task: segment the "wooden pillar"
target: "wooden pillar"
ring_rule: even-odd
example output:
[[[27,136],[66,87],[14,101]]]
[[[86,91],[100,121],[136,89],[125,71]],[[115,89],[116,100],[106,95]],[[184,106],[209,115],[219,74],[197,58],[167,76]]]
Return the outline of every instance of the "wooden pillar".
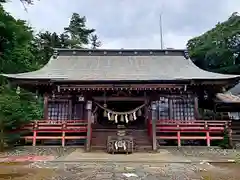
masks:
[[[87,138],[86,147],[86,151],[88,151],[88,153],[91,149],[91,132],[92,130],[91,125],[92,123],[91,118],[92,102],[93,101],[87,101],[86,105],[87,115]]]
[[[148,113],[148,99],[146,95],[146,92],[144,92],[144,96],[145,100],[144,101],[145,105],[144,110],[145,121],[145,125],[149,126],[148,125],[148,120],[149,122]]]
[[[68,118],[69,120],[72,120],[74,118],[72,117],[72,113],[73,113],[72,99],[69,100],[68,103],[69,103],[69,110],[68,111],[69,111]],[[72,98],[72,97],[71,97]]]
[[[157,112],[157,107],[156,103],[153,103],[152,106],[151,110],[152,108],[152,147],[153,151],[156,151],[157,149],[157,145],[156,132],[156,128]]]
[[[49,118],[48,115],[48,98],[49,98],[47,93],[45,93],[44,96],[44,120],[47,120]]]
[[[173,118],[173,101],[172,97],[169,96],[169,119],[172,120]]]
[[[198,98],[196,95],[194,98],[194,109],[195,119],[199,119],[199,115],[198,104]]]

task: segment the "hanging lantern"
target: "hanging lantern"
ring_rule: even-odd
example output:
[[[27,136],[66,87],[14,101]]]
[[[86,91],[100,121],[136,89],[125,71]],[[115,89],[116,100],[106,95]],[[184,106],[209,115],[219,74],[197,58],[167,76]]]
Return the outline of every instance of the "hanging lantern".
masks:
[[[16,94],[18,94],[19,95],[21,91],[19,86],[17,86],[16,90]]]
[[[104,108],[104,112],[103,116],[106,117],[107,117],[107,112]],[[107,105],[105,104],[102,106],[105,108],[107,108]]]
[[[142,112],[140,108],[137,112],[137,116],[142,116]]]

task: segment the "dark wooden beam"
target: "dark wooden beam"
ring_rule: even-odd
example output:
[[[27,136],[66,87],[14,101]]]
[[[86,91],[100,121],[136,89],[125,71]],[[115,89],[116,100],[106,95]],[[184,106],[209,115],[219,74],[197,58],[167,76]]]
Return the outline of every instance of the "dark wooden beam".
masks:
[[[84,90],[88,91],[93,90],[99,91],[104,90],[160,90],[177,89],[175,90],[184,88],[184,85],[174,84],[75,84],[77,85],[71,84],[67,84],[69,85],[59,85],[61,91],[79,91]]]
[[[101,97],[97,96],[92,98],[94,99],[92,100],[99,101],[142,101],[144,102],[146,98],[147,97]]]

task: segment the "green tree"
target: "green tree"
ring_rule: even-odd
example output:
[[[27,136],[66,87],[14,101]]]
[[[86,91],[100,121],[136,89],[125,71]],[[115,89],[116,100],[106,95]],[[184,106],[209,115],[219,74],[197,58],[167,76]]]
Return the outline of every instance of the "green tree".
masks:
[[[0,4],[0,50],[1,54],[0,59],[0,67],[1,73],[14,73],[30,71],[38,69],[41,62],[32,52],[38,52],[37,46],[35,47],[33,42],[34,38],[32,28],[26,25],[25,21],[19,20],[14,19],[9,13],[5,12],[2,6]],[[0,149],[1,151],[5,144],[11,144],[15,142],[18,138],[20,134],[19,132],[13,132],[13,130],[18,128],[24,124],[29,122],[29,120],[37,119],[41,118],[42,107],[41,102],[35,99],[33,94],[28,92],[24,91],[19,95],[16,94],[15,89],[9,88],[5,83],[4,79],[0,77],[1,78],[0,85]]]
[[[14,89],[10,89],[7,87],[1,86],[0,89],[0,110],[1,108],[0,115],[0,150],[3,150],[5,145],[10,145],[15,143],[15,142],[19,140],[20,136],[20,135],[25,132],[17,131],[22,126],[30,121],[34,119],[41,119],[43,114],[42,109],[42,103],[41,99],[35,100],[33,94],[22,90],[22,92],[18,95]]]
[[[44,32],[42,32],[38,33],[34,39],[34,44],[36,49],[37,47],[37,51],[33,54],[38,57],[39,61],[41,58],[41,64],[46,64],[49,60],[53,53],[53,48],[61,48],[61,40],[57,33],[52,33],[48,31]]]
[[[94,34],[90,35],[91,48],[94,49],[95,49],[101,46],[101,42],[96,34]]]
[[[89,40],[90,36],[94,31],[95,33],[95,29],[90,29],[86,27],[86,18],[85,16],[81,17],[78,13],[73,13],[73,14],[70,21],[69,26],[64,28],[65,33],[69,35],[71,40],[71,46],[74,48],[81,48],[85,45],[87,45],[89,44]]]
[[[240,74],[240,17],[237,13],[233,13],[228,20],[222,23],[218,23],[214,28],[208,31],[202,35],[194,38],[188,41],[187,46],[190,56],[196,65],[203,69],[209,70],[215,72]]]

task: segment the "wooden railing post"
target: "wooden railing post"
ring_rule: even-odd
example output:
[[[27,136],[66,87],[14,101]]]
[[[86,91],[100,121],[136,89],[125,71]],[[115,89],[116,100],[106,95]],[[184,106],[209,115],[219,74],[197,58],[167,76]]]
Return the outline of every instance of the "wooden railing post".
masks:
[[[229,144],[230,148],[233,148],[232,132],[232,129],[231,120],[227,122],[226,121],[225,127],[228,133]]]
[[[62,123],[62,147],[66,146],[65,145],[65,135],[66,123],[64,120]]]
[[[207,146],[210,147],[210,135],[208,126],[208,122],[206,120],[205,122],[206,136]]]
[[[177,126],[177,130],[178,128],[177,133],[178,148],[179,147],[181,146],[181,136],[180,127],[178,123]]]
[[[36,141],[37,133],[38,125],[38,121],[34,121],[33,135],[33,143],[32,141],[34,147],[35,145],[36,147]]]

